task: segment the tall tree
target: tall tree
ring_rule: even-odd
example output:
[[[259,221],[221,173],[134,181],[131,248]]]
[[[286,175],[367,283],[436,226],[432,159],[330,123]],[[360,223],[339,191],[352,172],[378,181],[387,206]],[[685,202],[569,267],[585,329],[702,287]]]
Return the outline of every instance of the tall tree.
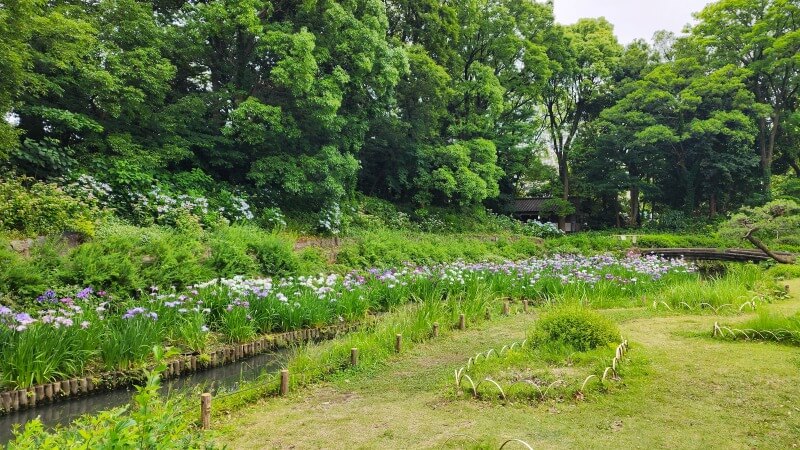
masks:
[[[7,115],[11,114],[15,107],[23,90],[26,78],[29,74],[31,59],[30,51],[26,44],[33,32],[32,22],[35,16],[40,9],[40,5],[34,0],[11,0],[4,3],[0,11],[0,161],[7,157],[10,149],[15,148],[18,144],[18,131],[10,122],[16,118]]]
[[[586,120],[594,102],[603,95],[604,91],[610,88],[609,81],[622,49],[613,33],[613,26],[604,19],[581,19],[576,24],[562,28],[559,32],[555,33],[547,51],[552,65],[552,74],[547,81],[542,98],[545,110],[548,137],[557,160],[563,203],[569,202],[570,194],[570,179],[569,168],[570,150],[582,123]],[[559,216],[559,227],[565,229],[565,216]]]
[[[359,165],[356,156],[363,144],[371,120],[387,109],[400,75],[406,68],[404,53],[386,41],[388,24],[381,0],[286,2],[272,2],[261,0],[213,0],[209,2],[185,5],[182,29],[196,42],[189,50],[195,55],[179,70],[185,77],[183,103],[203,106],[195,125],[210,122],[217,141],[211,146],[200,145],[193,150],[214,174],[239,183],[251,183],[274,202],[309,209],[318,209],[352,195]]]
[[[730,64],[749,69],[748,87],[754,94],[758,102],[769,105],[769,112],[758,115],[758,133],[757,146],[763,178],[764,192],[768,192],[772,167],[780,137],[785,117],[797,111],[800,91],[800,13],[800,4],[795,0],[721,0],[708,6],[695,16],[700,21],[692,30],[692,35],[698,39],[699,48],[709,51],[709,64],[720,67]]]
[[[693,212],[702,204],[706,206],[709,215],[714,216],[721,210],[740,205],[745,199],[742,188],[754,185],[753,168],[757,160],[751,149],[757,132],[751,115],[758,108],[753,95],[746,89],[747,70],[730,66],[708,73],[696,59],[684,58],[657,66],[640,80],[631,84],[628,93],[613,105],[602,112],[596,126],[599,130],[598,145],[602,157],[616,161],[626,170],[628,187],[631,193],[631,220],[633,225],[638,214],[638,191],[645,188],[652,201]]]
[[[365,165],[376,170],[365,171],[362,177],[362,186],[376,186],[376,174],[384,173],[379,161],[389,148],[395,150],[382,158],[410,162],[420,176],[420,185],[406,184],[410,191],[428,185],[426,172],[437,169],[429,164],[442,159],[431,157],[430,145],[436,147],[437,154],[453,154],[454,143],[465,147],[487,149],[485,140],[492,143],[496,156],[493,162],[509,175],[500,184],[509,191],[513,191],[512,174],[525,170],[522,166],[534,164],[537,137],[541,129],[537,103],[548,68],[544,44],[552,26],[552,11],[548,6],[536,3],[505,0],[473,0],[466,2],[431,2],[427,0],[387,1],[391,36],[406,45],[412,69],[398,87],[397,120],[385,117],[381,123],[390,125],[376,130],[375,139],[368,141],[365,148]],[[408,179],[408,165],[388,168],[390,180]],[[496,185],[499,181],[491,175],[483,181]],[[497,196],[498,186],[486,190],[493,197]],[[408,190],[398,196],[405,199],[413,197]],[[476,196],[467,196],[474,201],[484,200]],[[425,118],[427,123],[419,123],[416,118]]]

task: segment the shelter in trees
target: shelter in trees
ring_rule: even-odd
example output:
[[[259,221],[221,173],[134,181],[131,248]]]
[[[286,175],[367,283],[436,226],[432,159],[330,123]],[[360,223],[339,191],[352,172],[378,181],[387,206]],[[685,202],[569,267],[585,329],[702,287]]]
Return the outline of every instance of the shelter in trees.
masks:
[[[553,199],[550,197],[530,197],[526,198],[515,198],[512,216],[524,222],[531,220],[536,220],[540,222],[545,222],[558,223],[558,218],[551,210],[547,208],[547,201]],[[580,230],[580,225],[578,221],[577,214],[571,214],[566,217],[566,232],[575,232]],[[578,205],[577,200],[573,198],[571,201],[577,209]]]

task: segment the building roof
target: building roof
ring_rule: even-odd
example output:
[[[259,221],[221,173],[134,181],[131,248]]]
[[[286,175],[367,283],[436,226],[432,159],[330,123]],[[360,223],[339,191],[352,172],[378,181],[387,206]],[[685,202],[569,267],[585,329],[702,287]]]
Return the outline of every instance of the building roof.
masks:
[[[544,209],[546,202],[553,199],[553,197],[531,197],[527,198],[518,198],[514,200],[514,213],[538,213],[542,212],[549,213],[552,212]],[[570,201],[577,206],[577,198],[570,198]]]
[[[536,213],[541,212],[546,201],[550,199],[545,197],[538,197],[536,198],[521,198],[515,199],[514,204],[514,211],[518,213]]]

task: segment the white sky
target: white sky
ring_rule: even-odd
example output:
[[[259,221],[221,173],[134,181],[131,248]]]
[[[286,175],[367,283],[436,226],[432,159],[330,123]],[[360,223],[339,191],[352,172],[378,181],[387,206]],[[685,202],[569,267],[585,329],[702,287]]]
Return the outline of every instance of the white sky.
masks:
[[[638,37],[650,41],[654,32],[663,29],[680,34],[685,24],[693,21],[691,14],[700,10],[711,1],[705,0],[554,0],[554,11],[557,22],[564,24],[571,24],[576,22],[579,18],[603,16],[614,25],[615,32],[621,44],[627,44]]]

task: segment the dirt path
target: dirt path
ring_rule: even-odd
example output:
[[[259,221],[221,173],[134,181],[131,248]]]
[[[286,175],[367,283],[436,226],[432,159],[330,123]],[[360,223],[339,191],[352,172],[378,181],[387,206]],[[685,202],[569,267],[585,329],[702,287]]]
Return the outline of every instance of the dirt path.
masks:
[[[449,395],[452,372],[472,354],[522,338],[533,320],[532,316],[514,316],[419,346],[372,373],[362,373],[299,393],[290,399],[269,399],[224,419],[218,427],[219,441],[233,448],[474,448],[477,441],[493,449],[508,438],[519,438],[538,448],[797,448],[800,441],[800,351],[796,348],[769,343],[727,342],[711,340],[708,336],[715,320],[736,322],[740,318],[705,316],[650,317],[648,310],[609,312],[612,315],[640,317],[622,321],[621,329],[634,344],[633,353],[644,361],[644,373],[628,379],[624,390],[608,395],[597,395],[582,403],[571,402],[505,406],[475,401],[455,400]],[[800,282],[794,281],[791,288],[795,298],[775,306],[786,312],[800,310]]]

